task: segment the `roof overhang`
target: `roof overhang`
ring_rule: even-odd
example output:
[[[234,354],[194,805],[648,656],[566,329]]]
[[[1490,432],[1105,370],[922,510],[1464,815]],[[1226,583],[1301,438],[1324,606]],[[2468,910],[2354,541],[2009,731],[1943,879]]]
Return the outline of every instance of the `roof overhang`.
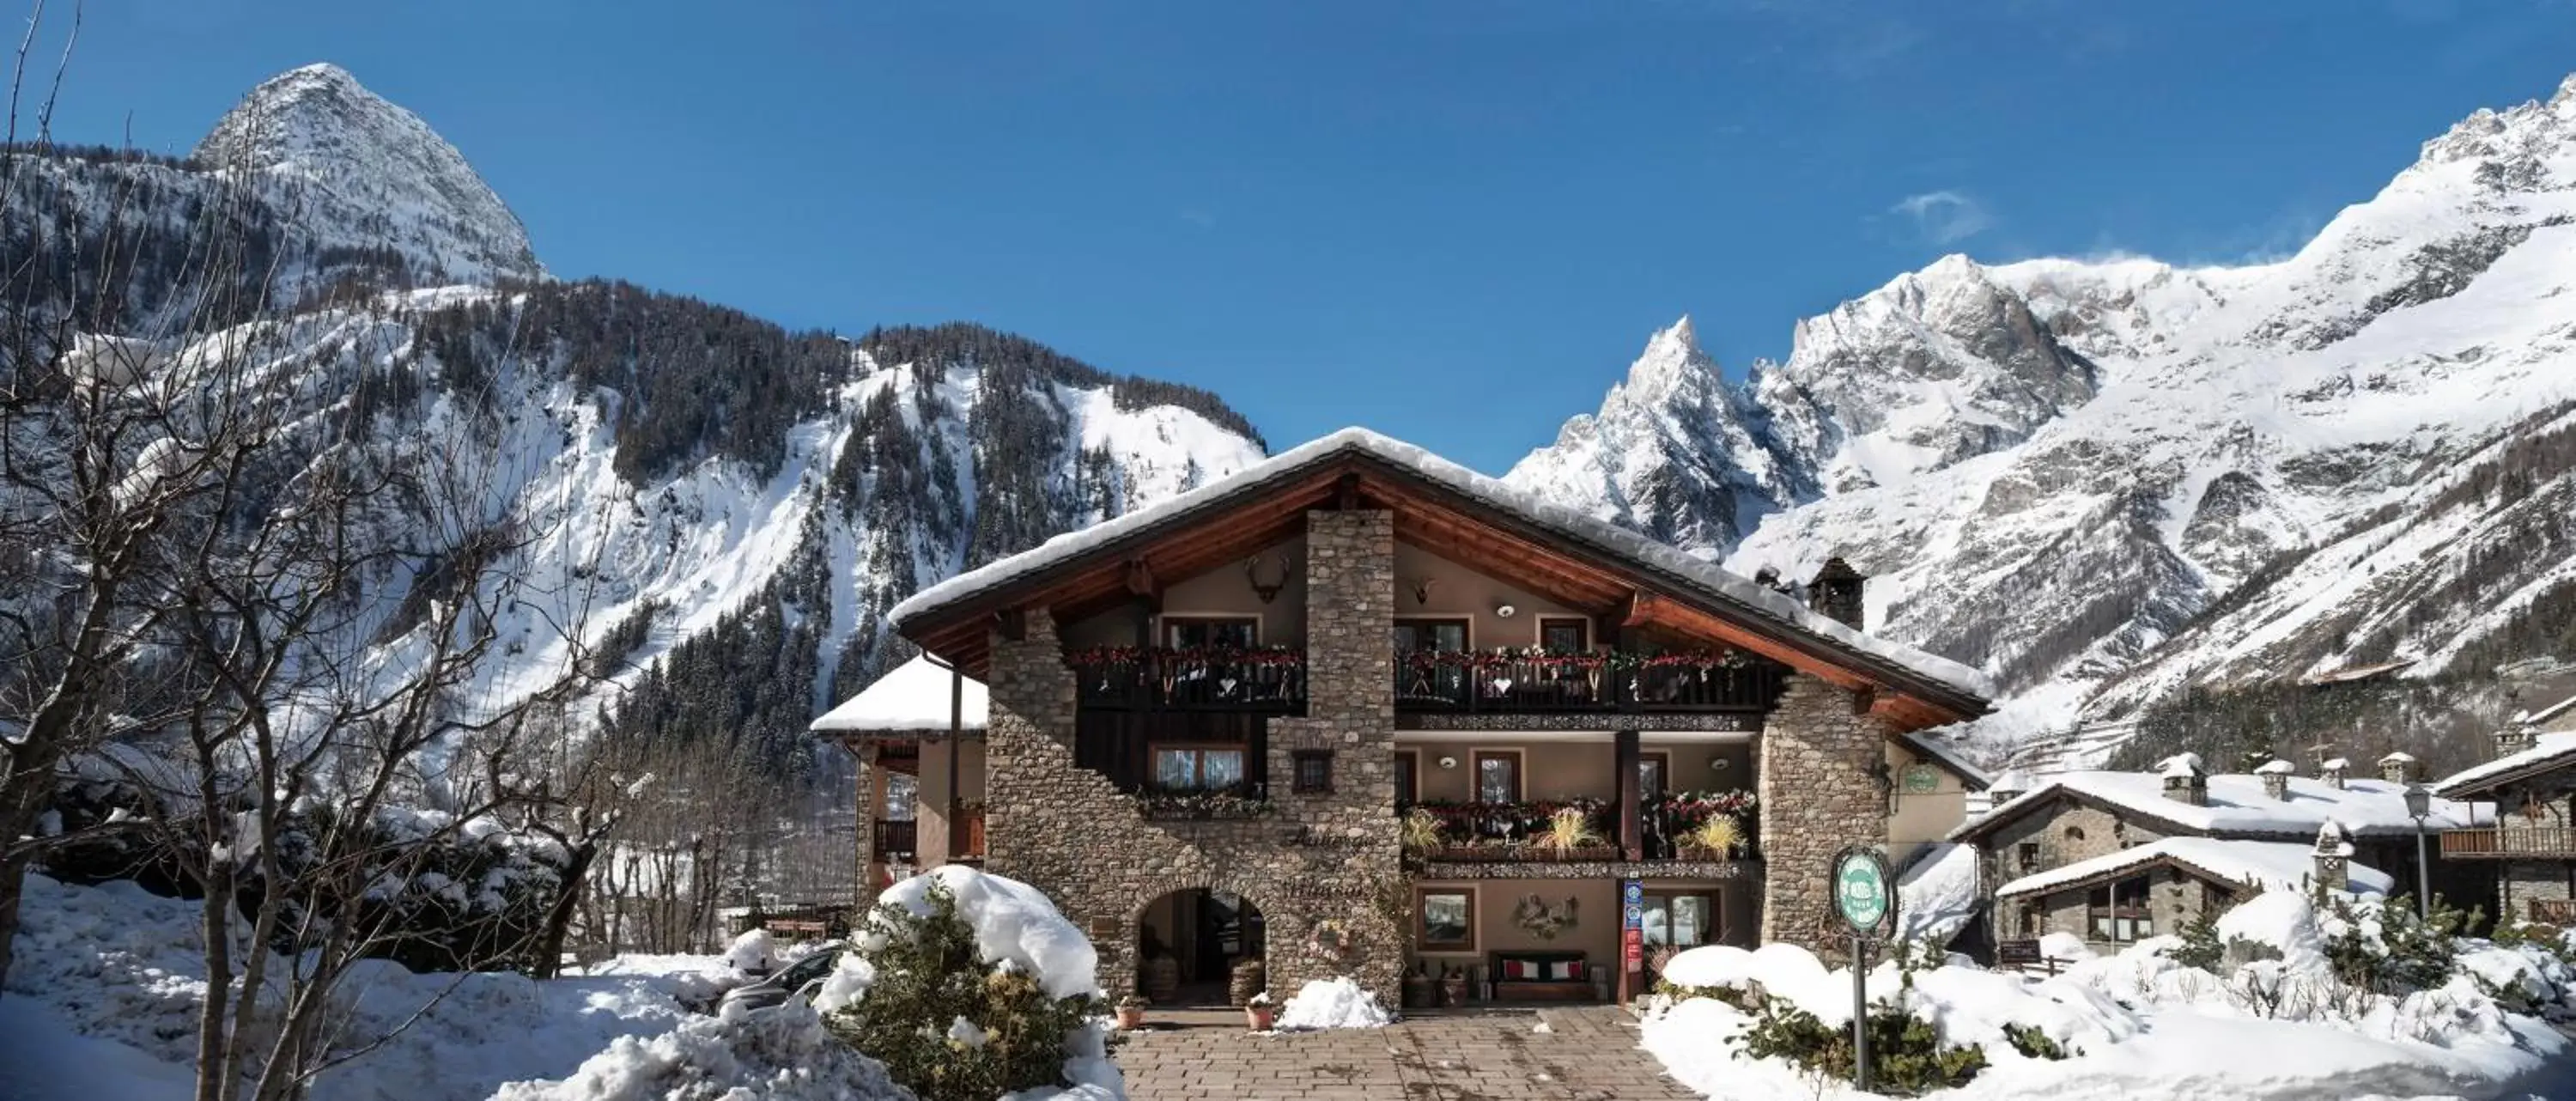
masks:
[[[1152,595],[1159,579],[1183,579],[1237,561],[1302,532],[1309,510],[1381,509],[1393,512],[1397,539],[1482,572],[1492,572],[1549,599],[1633,627],[1652,627],[1711,645],[1736,648],[1863,694],[1869,709],[1908,731],[1970,719],[1989,708],[1983,695],[1890,657],[1886,647],[1834,637],[1842,625],[1821,629],[1784,597],[1773,601],[1726,592],[1706,578],[1716,568],[1666,548],[1648,557],[1620,544],[1636,538],[1591,520],[1542,519],[1469,492],[1381,453],[1361,433],[1358,445],[1301,448],[1294,461],[1267,463],[1134,523],[1117,524],[1068,551],[1040,548],[1046,564],[952,591],[930,590],[895,610],[895,627],[913,642],[980,677],[988,667],[989,635],[1029,609],[1044,607],[1067,623]]]

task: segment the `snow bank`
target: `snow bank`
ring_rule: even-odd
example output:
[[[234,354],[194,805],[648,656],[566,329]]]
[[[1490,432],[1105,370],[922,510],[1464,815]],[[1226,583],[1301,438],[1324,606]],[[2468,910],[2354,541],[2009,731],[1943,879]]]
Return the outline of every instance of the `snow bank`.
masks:
[[[772,935],[766,929],[752,929],[738,936],[730,943],[724,955],[727,964],[735,970],[749,972],[765,972],[773,966],[774,946]]]
[[[1392,1018],[1371,994],[1361,989],[1354,979],[1346,977],[1309,981],[1284,1006],[1276,1024],[1280,1030],[1359,1029],[1386,1027]]]
[[[2048,1097],[2053,1101],[2098,1101],[2145,1096],[2236,1101],[2379,1097],[2576,1096],[2557,1092],[2575,1077],[2563,1038],[2534,1018],[2502,1012],[2476,985],[2517,983],[2537,998],[2564,996],[2570,969],[2539,947],[2464,942],[2463,973],[2441,989],[2407,996],[2316,997],[2260,1012],[2242,995],[2246,983],[2294,972],[2290,961],[2258,961],[2227,980],[2176,964],[2167,956],[2174,938],[2156,938],[2115,956],[2086,959],[2056,978],[2043,979],[1958,965],[1918,970],[1909,988],[1893,966],[1881,965],[1866,978],[1871,1000],[1891,999],[1934,1026],[1945,1043],[1979,1045],[1991,1065],[1969,1085],[1937,1096],[1964,1099]],[[1653,1007],[1642,1024],[1641,1044],[1679,1080],[1702,1093],[1746,1101],[1853,1101],[1870,1096],[1811,1079],[1783,1061],[1749,1059],[1741,1046],[1754,1017],[1712,997]],[[1759,989],[1838,1027],[1849,1024],[1850,971],[1829,970],[1803,950],[1775,944],[1753,953],[1734,948],[1699,948],[1673,958],[1665,976],[1676,985]],[[2317,915],[2297,896],[2273,892],[2291,901],[2243,905],[2229,915],[2236,933],[2322,965]],[[2071,1053],[2063,1061],[2023,1056],[2003,1033],[2005,1024],[2035,1027]]]
[[[385,961],[363,961],[339,989],[345,1012],[337,1031],[354,1043],[390,1033],[382,1047],[317,1077],[312,1094],[319,1101],[480,1101],[505,1082],[562,1075],[619,1038],[664,1031],[689,1018],[682,996],[706,991],[715,961],[703,957],[704,967],[650,967],[541,982],[508,973],[415,974]],[[115,1074],[144,1083],[161,1080],[153,1073],[127,1073],[157,1062],[169,1068],[167,1093],[138,1085],[132,1098],[186,1097],[192,1077],[196,1016],[205,994],[197,903],[154,896],[126,882],[80,887],[31,874],[7,991],[0,1004],[51,1021],[48,1032],[73,1034]],[[10,1083],[9,1096],[98,1098],[83,1079]],[[22,1079],[50,1075],[43,1060],[21,1060],[13,1050],[4,1059]],[[7,1045],[14,1050],[29,1034],[13,1030]],[[252,951],[246,942],[236,946],[238,960]]]
[[[647,1039],[623,1037],[582,1063],[572,1075],[558,1081],[509,1083],[493,1095],[493,1101],[665,1101],[669,1099],[766,1099],[772,1101],[852,1101],[910,1097],[887,1077],[883,1065],[856,1052],[827,1031],[813,1008],[792,1002],[769,1011],[747,1012],[734,1005],[722,1016],[693,1019],[666,1033]]]
[[[1017,967],[1035,973],[1043,990],[1057,998],[1099,994],[1096,951],[1086,936],[1059,913],[1042,892],[1024,883],[964,866],[946,865],[902,881],[879,895],[879,904],[900,906],[919,916],[930,913],[929,894],[932,884],[943,885],[954,898],[960,914],[975,930],[981,955],[989,962]],[[862,949],[882,944],[881,933],[870,932],[859,939]]]

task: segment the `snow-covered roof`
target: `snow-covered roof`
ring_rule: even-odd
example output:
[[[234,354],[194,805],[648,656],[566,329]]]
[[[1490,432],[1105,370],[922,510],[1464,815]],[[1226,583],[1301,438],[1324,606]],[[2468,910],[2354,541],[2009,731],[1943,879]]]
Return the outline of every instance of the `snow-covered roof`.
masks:
[[[2217,880],[2257,885],[2266,890],[2302,891],[2315,875],[2314,846],[2295,843],[2183,837],[2160,840],[2015,879],[1997,890],[1998,897],[2043,893],[2165,861],[2173,861]],[[2346,863],[2351,891],[2384,894],[2395,888],[2392,876],[2360,863]]]
[[[2196,805],[2166,796],[2163,777],[2144,772],[2082,771],[2051,775],[2034,788],[1952,831],[1953,839],[1978,835],[2063,794],[2087,798],[2145,820],[2164,824],[2168,831],[2223,836],[2313,839],[2327,820],[2339,821],[2353,835],[2412,834],[2417,824],[2406,812],[2403,795],[2408,785],[2377,779],[2352,779],[2339,787],[2311,777],[2288,777],[2283,799],[2267,796],[2261,777],[2248,774],[2223,774],[2207,777],[2206,805]],[[2473,803],[2437,797],[2431,801],[2426,830],[2464,828],[2485,824]]]
[[[1705,560],[1498,481],[1410,444],[1355,426],[1313,440],[1227,477],[1093,526],[1054,537],[1039,546],[927,587],[891,609],[887,616],[899,629],[943,606],[1049,570],[1123,539],[1183,518],[1196,511],[1347,452],[1363,454],[1464,495],[1512,517],[1648,567],[1718,599],[1870,659],[1889,664],[1955,692],[1986,700],[1996,694],[1992,682],[1978,670],[1892,641],[1870,636]]]
[[[816,732],[943,731],[951,729],[951,670],[922,654],[889,672],[855,696],[814,721],[808,728]],[[962,718],[965,731],[983,731],[989,710],[986,685],[968,676],[962,684]]]
[[[2253,772],[2258,775],[2287,775],[2294,774],[2297,767],[2287,760],[2276,758],[2256,767]]]
[[[2482,792],[2490,782],[2536,770],[2565,765],[2576,765],[2576,730],[2538,734],[2533,747],[2464,770],[2438,782],[2434,789],[2441,794],[2454,796]]]
[[[1959,777],[1963,787],[1971,791],[1987,790],[1994,780],[1988,773],[1956,752],[1953,748],[1920,731],[1899,736],[1898,740],[1918,755]]]
[[[2576,718],[2576,696],[2572,696],[2536,711],[2526,711],[2517,715],[2514,721],[2521,724],[2532,725],[2541,725],[2563,717]]]

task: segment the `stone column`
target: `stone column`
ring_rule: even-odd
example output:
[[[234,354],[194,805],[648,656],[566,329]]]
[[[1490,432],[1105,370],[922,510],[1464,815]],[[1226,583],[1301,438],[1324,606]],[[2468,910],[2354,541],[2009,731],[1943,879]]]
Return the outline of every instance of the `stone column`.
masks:
[[[1871,767],[1885,760],[1886,725],[1856,707],[1856,693],[1804,674],[1792,674],[1775,710],[1766,718],[1758,759],[1758,797],[1764,870],[1761,940],[1797,944],[1839,960],[1849,940],[1830,910],[1830,864],[1840,849],[1853,844],[1885,845],[1887,834],[1887,806]]]
[[[1399,893],[1409,914],[1410,890],[1400,876],[1394,800],[1394,695],[1391,630],[1396,592],[1392,514],[1385,511],[1312,511],[1306,516],[1307,715],[1269,722],[1271,793],[1283,819],[1310,839],[1323,840],[1289,889],[1309,899],[1312,918],[1296,927],[1272,921],[1267,964],[1274,995],[1293,994],[1303,982],[1339,971],[1352,974],[1390,1006],[1396,1004],[1403,965],[1402,930],[1391,922],[1388,909],[1373,904],[1381,893]],[[1292,756],[1297,749],[1332,752],[1332,790],[1325,793],[1294,793]],[[1350,952],[1340,962],[1321,958],[1306,949],[1317,920],[1339,920],[1352,934]]]

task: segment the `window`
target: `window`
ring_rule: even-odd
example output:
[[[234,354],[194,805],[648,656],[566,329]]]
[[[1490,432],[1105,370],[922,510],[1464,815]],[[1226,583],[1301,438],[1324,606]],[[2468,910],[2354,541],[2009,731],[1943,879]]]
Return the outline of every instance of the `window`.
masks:
[[[2064,838],[2070,842],[2081,842],[2085,840],[2085,832],[2078,826],[2069,826],[2064,831]]]
[[[1581,618],[1552,617],[1540,619],[1539,646],[1550,653],[1577,653],[1590,651],[1588,621]]]
[[[1302,794],[1328,793],[1332,791],[1332,752],[1325,750],[1296,750],[1292,752],[1293,771],[1293,791]]]
[[[1474,950],[1476,946],[1475,929],[1475,891],[1471,888],[1426,888],[1417,891],[1418,913],[1417,947],[1429,950]]]
[[[2040,862],[2040,844],[2033,842],[2023,842],[2016,847],[2016,854],[2019,870],[2026,872],[2037,870]]]
[[[1239,747],[1155,746],[1153,750],[1154,776],[1157,788],[1168,791],[1215,791],[1236,788],[1245,781],[1245,752]]]
[[[1468,625],[1465,619],[1417,619],[1397,619],[1393,624],[1393,647],[1399,653],[1419,651],[1450,652],[1462,651],[1467,648]]]
[[[1716,895],[1707,893],[1662,894],[1649,892],[1643,899],[1643,938],[1646,945],[1688,948],[1714,943],[1718,936]]]
[[[1395,758],[1395,799],[1400,806],[1418,801],[1418,780],[1419,754],[1411,752],[1399,752]]]
[[[1258,644],[1258,620],[1253,618],[1184,618],[1166,617],[1164,624],[1165,645],[1177,649],[1250,649]]]
[[[1523,790],[1520,753],[1512,751],[1477,751],[1472,754],[1477,800],[1486,803],[1508,803],[1521,801]]]
[[[2090,940],[2115,944],[2127,944],[2156,935],[2148,898],[2150,886],[2148,878],[2142,876],[2119,880],[2094,887],[2090,893],[2088,909]]]
[[[1639,797],[1641,804],[1662,799],[1667,791],[1667,779],[1670,773],[1669,755],[1664,753],[1640,754],[1638,761],[1639,773]]]

